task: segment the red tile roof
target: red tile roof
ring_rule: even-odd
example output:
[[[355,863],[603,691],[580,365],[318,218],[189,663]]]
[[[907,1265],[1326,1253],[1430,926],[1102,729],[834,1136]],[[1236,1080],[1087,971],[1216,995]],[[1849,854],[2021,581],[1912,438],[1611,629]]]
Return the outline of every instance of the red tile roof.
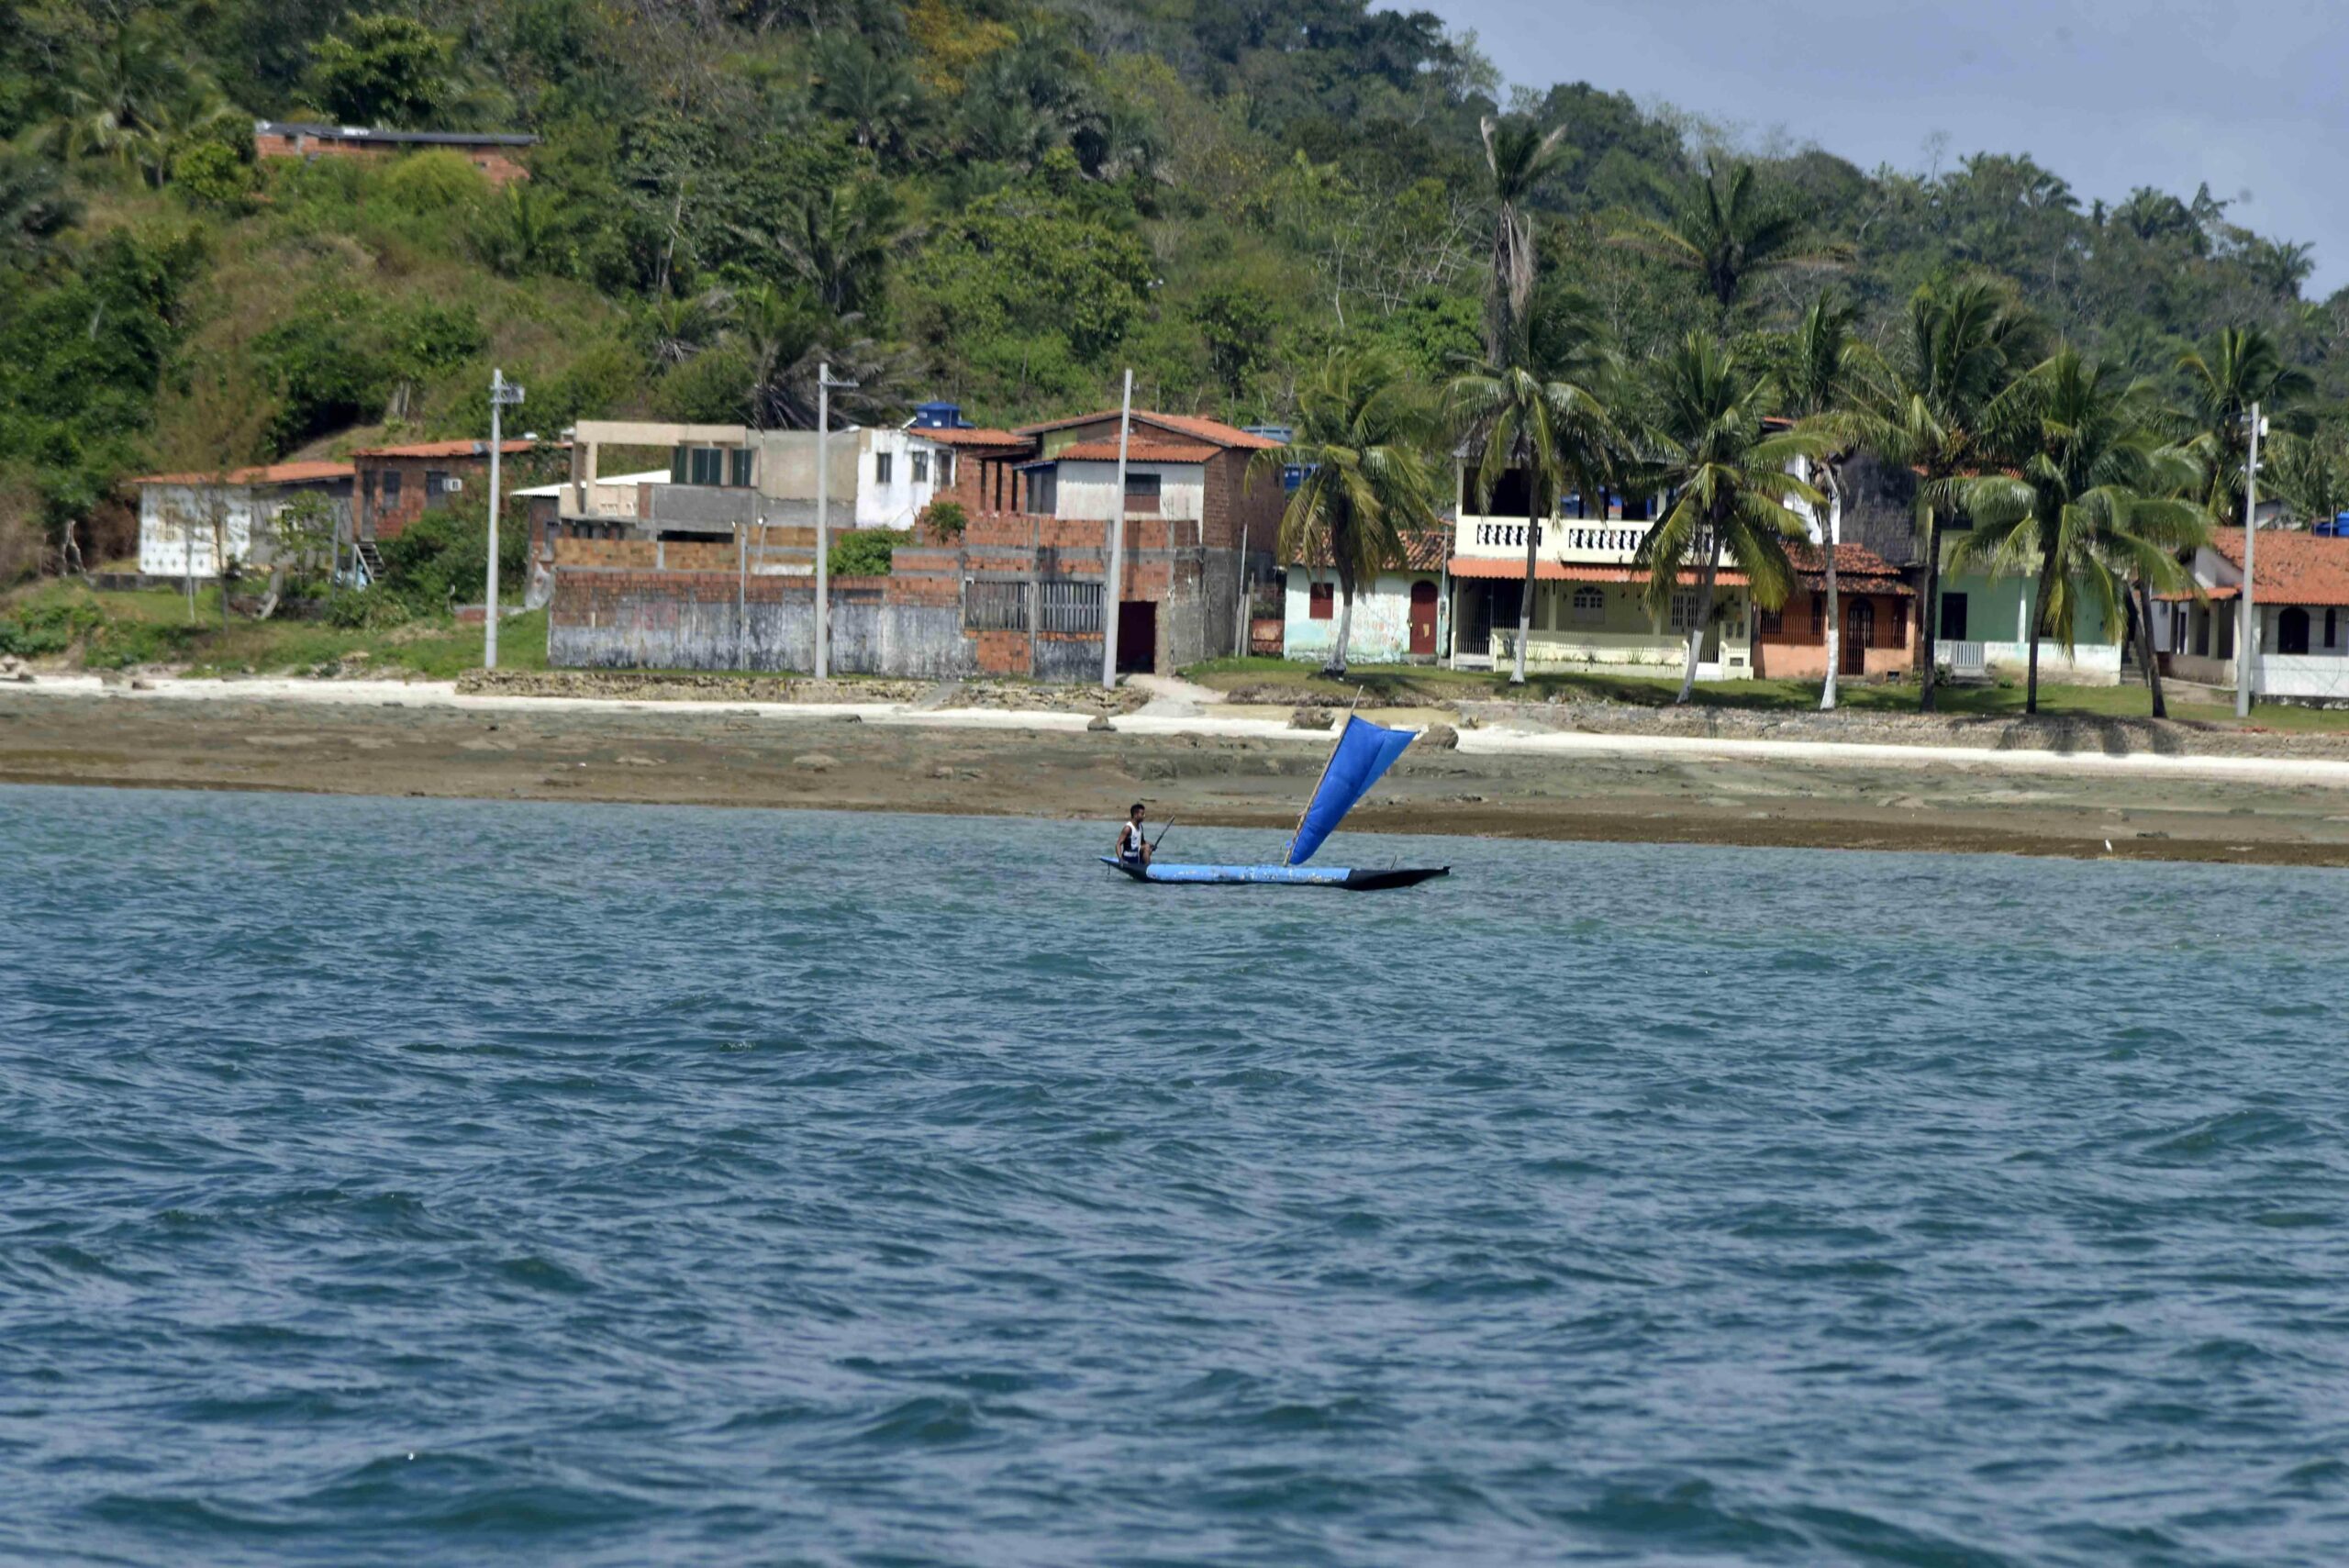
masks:
[[[2255,601],[2266,604],[2334,606],[2349,606],[2349,539],[2326,537],[2295,531],[2261,528],[2256,549]],[[2243,564],[2244,533],[2240,528],[2217,529],[2211,539],[2212,548],[2239,570]]]
[[[486,456],[489,443],[485,440],[451,439],[446,440],[356,449],[352,456],[364,458],[431,458]],[[499,448],[503,455],[516,455],[555,444],[521,439],[503,440]]]
[[[1453,536],[1446,528],[1405,532],[1402,537],[1403,558],[1397,570],[1434,573],[1443,569]],[[1310,558],[1291,562],[1295,565],[1324,569],[1331,566],[1332,559],[1326,546],[1311,551]]]
[[[1128,460],[1134,462],[1199,464],[1214,457],[1219,449],[1211,445],[1177,443],[1138,439],[1128,441]],[[1066,460],[1115,462],[1119,455],[1119,442],[1113,438],[1074,443],[1063,449],[1056,456]]]
[[[1283,444],[1271,438],[1256,435],[1221,422],[1201,417],[1166,414],[1135,409],[1131,417],[1134,424],[1153,426],[1225,449],[1259,450],[1277,448]],[[1119,418],[1120,410],[1112,409],[1020,427],[1018,434],[1030,437],[1074,426]]]
[[[1023,448],[1031,444],[1028,439],[1007,430],[980,428],[917,427],[905,428],[907,434],[942,445],[952,446]]]
[[[1647,582],[1645,568],[1573,564],[1543,560],[1537,562],[1537,580],[1624,584]],[[1453,559],[1449,567],[1454,578],[1523,581],[1523,557],[1511,559],[1460,556]],[[1743,572],[1725,567],[1718,573],[1717,583],[1722,586],[1745,586],[1747,580]],[[1697,586],[1693,572],[1684,575],[1684,586]]]
[[[1839,587],[1859,592],[1914,596],[1916,590],[1906,582],[1899,571],[1873,550],[1859,543],[1847,542],[1837,545],[1835,554]],[[1804,587],[1822,590],[1825,583],[1825,561],[1823,550],[1807,543],[1791,543],[1787,548],[1788,558]]]
[[[136,477],[128,482],[134,484],[204,485],[222,482],[237,484],[275,484],[321,481],[353,477],[354,470],[350,463],[317,461],[306,461],[240,468],[224,473],[187,473],[153,474]]]

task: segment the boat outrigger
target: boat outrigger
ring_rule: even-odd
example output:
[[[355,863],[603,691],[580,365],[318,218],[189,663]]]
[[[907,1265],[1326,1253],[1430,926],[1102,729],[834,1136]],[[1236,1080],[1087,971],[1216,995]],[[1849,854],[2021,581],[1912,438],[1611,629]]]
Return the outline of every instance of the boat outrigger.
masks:
[[[1103,863],[1138,882],[1159,884],[1241,884],[1336,886],[1361,892],[1407,886],[1448,874],[1450,867],[1339,868],[1306,865],[1343,817],[1416,737],[1415,731],[1381,726],[1350,715],[1279,865],[1227,865],[1138,862],[1101,856]]]

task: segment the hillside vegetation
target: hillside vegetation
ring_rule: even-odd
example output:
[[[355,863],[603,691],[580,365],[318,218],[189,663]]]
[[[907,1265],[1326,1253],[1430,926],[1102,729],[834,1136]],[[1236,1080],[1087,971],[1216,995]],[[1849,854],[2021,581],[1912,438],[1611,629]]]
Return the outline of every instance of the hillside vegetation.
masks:
[[[2207,191],[2088,204],[2021,150],[1987,151],[1925,171],[1861,170],[1824,150],[1756,157],[1750,201],[1787,221],[1789,263],[1729,281],[1663,243],[1625,243],[1718,198],[1732,159],[1699,117],[1646,111],[1598,83],[1505,94],[1491,61],[1427,12],[1368,12],[1359,0],[442,0],[386,11],[315,0],[22,0],[0,48],[0,584],[74,550],[92,563],[127,546],[124,477],[150,466],[204,467],[349,447],[359,433],[475,434],[492,364],[529,385],[527,427],[550,432],[587,413],[810,423],[815,364],[826,358],[864,384],[859,416],[948,396],[983,421],[1008,421],[1104,404],[1127,364],[1146,403],[1250,421],[1291,418],[1308,374],[1336,348],[1373,348],[1432,384],[1485,350],[1493,222],[1479,120],[1497,114],[1564,132],[1525,200],[1542,232],[1536,302],[1566,300],[1626,361],[1651,360],[1698,329],[1738,336],[1793,326],[1830,271],[1865,337],[1890,338],[1914,289],[1964,272],[1996,275],[2063,339],[2183,396],[2179,355],[2227,326],[2264,328],[2321,413],[2349,395],[2349,299],[2303,300],[2307,249],[2239,228]],[[531,181],[495,191],[454,154],[255,165],[253,117],[534,132]]]

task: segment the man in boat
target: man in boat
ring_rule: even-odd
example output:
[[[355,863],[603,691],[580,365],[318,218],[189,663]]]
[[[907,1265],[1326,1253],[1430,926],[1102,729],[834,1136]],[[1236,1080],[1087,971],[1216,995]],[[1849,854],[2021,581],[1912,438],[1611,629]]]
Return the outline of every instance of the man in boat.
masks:
[[[1146,869],[1154,851],[1144,828],[1145,805],[1137,801],[1130,807],[1129,819],[1119,828],[1116,857],[1122,865]]]

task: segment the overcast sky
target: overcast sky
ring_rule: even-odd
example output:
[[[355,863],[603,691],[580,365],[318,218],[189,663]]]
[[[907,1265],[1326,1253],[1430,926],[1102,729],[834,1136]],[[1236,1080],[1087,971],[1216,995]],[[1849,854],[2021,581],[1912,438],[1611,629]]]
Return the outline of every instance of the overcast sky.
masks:
[[[2189,198],[2199,183],[2239,205],[2230,216],[2269,237],[2314,244],[2318,272],[2305,292],[2319,299],[2349,281],[2349,0],[1406,0],[1477,31],[1483,50],[1514,85],[1578,80],[1730,123],[1756,143],[1776,131],[1872,169],[1884,161],[1912,172],[1929,166],[1928,138],[1946,132],[1949,161],[1972,150],[2027,152],[2067,181],[2085,205],[2150,184]]]

